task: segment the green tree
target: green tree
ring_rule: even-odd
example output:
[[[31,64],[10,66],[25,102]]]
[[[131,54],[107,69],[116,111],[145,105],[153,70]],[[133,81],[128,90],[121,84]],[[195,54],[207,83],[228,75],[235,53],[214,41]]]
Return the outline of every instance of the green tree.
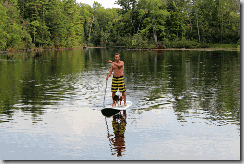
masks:
[[[93,18],[93,8],[90,6],[86,4],[80,3],[79,5],[80,19],[79,19],[83,25],[84,30],[83,33],[84,31],[83,37],[84,43],[86,43],[89,47],[90,31],[92,26]]]
[[[99,46],[111,46],[115,45],[119,46],[150,47],[161,42],[167,43],[168,45],[179,47],[177,44],[182,44],[180,47],[191,47],[190,44],[195,46],[206,43],[240,43],[240,0],[207,0],[203,1],[199,0],[176,0],[172,1],[152,0],[117,0],[116,2],[121,8],[106,9],[99,3],[95,1],[92,7],[82,3],[78,3],[74,0],[9,0],[7,1],[0,1],[0,50],[11,50],[38,47],[54,47],[58,48],[67,47],[71,48],[75,47],[79,47],[85,44]]]
[[[7,24],[7,18],[8,18],[7,14],[7,10],[5,6],[4,7],[2,2],[0,2],[1,3],[0,8],[0,16],[1,14],[0,21],[0,50],[6,50],[7,46],[8,36],[8,34],[6,30]]]
[[[49,29],[50,29],[51,39],[51,43],[54,47],[58,48],[65,47],[67,38],[67,32],[68,34],[66,27],[67,23],[68,23],[66,18],[65,20],[65,15],[63,1],[55,0],[54,0],[49,3],[49,9],[46,14],[45,20]]]
[[[30,35],[27,33],[26,28],[21,25],[21,20],[19,16],[19,11],[17,7],[17,0],[14,0],[10,1],[0,2],[1,21],[0,26],[0,49],[3,50],[13,50],[29,48],[31,47]]]
[[[122,21],[123,21],[125,26],[124,27],[124,33],[126,34],[130,33],[131,36],[133,36],[136,31],[136,26],[135,22],[136,20],[137,4],[138,4],[137,0],[120,0],[116,1],[116,4],[120,5],[122,7],[121,12],[122,16],[123,14]]]
[[[142,0],[138,2],[137,8],[138,10],[137,15],[137,33],[139,33],[148,40],[152,40],[156,43],[164,38],[166,34],[166,22],[168,15],[169,17],[169,13],[166,9],[166,3],[163,2],[158,0],[148,1],[150,0]]]
[[[167,28],[167,38],[170,40],[175,40],[177,37],[177,39],[182,38],[183,34],[185,33],[184,30],[183,25],[184,25],[181,20],[182,20],[186,19],[180,13],[184,12],[178,7],[174,1],[169,1],[167,4],[167,10],[170,14],[166,22]]]

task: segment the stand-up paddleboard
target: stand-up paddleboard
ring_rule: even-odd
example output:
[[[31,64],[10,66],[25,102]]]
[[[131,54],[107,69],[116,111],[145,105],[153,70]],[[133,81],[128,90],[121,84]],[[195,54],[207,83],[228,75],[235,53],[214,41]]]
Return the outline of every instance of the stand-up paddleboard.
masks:
[[[119,101],[116,105],[117,106],[114,106],[110,105],[105,107],[104,109],[108,109],[121,110],[125,110],[132,106],[132,102],[130,101],[126,101],[126,106],[124,106],[124,101],[121,101],[121,106]]]
[[[117,106],[110,106],[112,105],[107,106],[103,109],[101,111],[104,116],[109,117],[110,117],[118,113],[122,110],[125,110],[132,106],[132,102],[130,101],[126,101],[127,106],[124,106],[124,101],[121,101],[121,105],[117,104]]]

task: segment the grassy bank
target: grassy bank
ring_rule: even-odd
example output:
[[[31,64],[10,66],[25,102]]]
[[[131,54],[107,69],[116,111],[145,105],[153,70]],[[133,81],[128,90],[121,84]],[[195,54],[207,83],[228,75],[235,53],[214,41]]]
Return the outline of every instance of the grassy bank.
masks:
[[[111,46],[112,49],[113,48],[125,48],[128,50],[136,51],[138,50],[142,51],[140,50],[201,50],[212,50],[210,51],[219,50],[239,50],[240,52],[240,45],[236,44],[203,44],[205,45],[201,44],[196,45],[192,44],[191,46],[187,46],[183,44],[176,46],[177,45],[176,43],[172,43],[170,47],[167,47],[163,45],[159,44],[155,46],[154,45],[146,46],[135,46],[131,47],[125,46]],[[56,50],[60,50],[77,49],[84,48],[83,45],[82,47],[72,48],[45,48],[47,49],[36,47],[38,48],[28,49],[12,50],[4,51],[0,51],[0,55],[2,53],[13,52],[32,51],[37,51]],[[86,47],[86,49],[91,48],[110,48],[110,47]]]
[[[208,43],[199,43],[196,41],[185,40],[181,40],[169,41],[166,40],[158,44],[159,45],[164,48],[182,48],[191,49],[195,48],[193,49],[200,48],[240,48],[240,43],[238,44],[239,43],[233,44],[222,44],[216,43],[218,44]]]
[[[155,42],[147,40],[143,40],[143,38],[141,37],[135,37],[131,39],[128,39],[126,43],[126,48],[131,49],[167,49],[176,48],[183,49],[181,48],[189,49],[208,48],[231,48],[231,49],[235,48],[240,49],[240,40],[236,43],[225,44],[215,43],[217,44],[209,43],[205,43],[203,42],[199,43],[198,41],[194,40],[188,40],[184,38],[182,39],[169,40],[166,38],[161,41],[157,42],[157,44],[155,44]]]
[[[31,51],[41,51],[56,50],[61,50],[76,49],[80,49],[84,47],[82,45],[81,47],[73,48],[48,48],[38,47],[30,49],[18,49],[12,50],[0,51],[0,55],[2,53],[12,52],[16,52]]]

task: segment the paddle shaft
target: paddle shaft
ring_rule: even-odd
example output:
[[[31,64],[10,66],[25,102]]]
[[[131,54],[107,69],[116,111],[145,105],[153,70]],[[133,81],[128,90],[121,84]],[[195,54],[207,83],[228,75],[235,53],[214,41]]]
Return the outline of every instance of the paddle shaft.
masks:
[[[106,84],[105,91],[104,99],[103,108],[105,107],[105,98],[106,94],[107,82],[109,80],[106,80]]]
[[[109,130],[107,122],[106,117],[105,118],[107,129],[108,136],[107,136],[109,140],[109,143],[111,151],[112,153],[112,145],[114,144],[112,144],[110,139]]]

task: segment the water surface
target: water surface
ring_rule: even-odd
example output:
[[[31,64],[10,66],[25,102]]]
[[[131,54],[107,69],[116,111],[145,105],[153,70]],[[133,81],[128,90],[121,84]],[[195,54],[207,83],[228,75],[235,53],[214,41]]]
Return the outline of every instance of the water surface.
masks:
[[[75,50],[10,53],[0,55],[0,132],[1,160],[119,160],[240,160],[240,53],[236,51],[165,51],[161,52],[147,51],[129,51],[121,49],[90,49],[86,50],[79,49]],[[121,53],[121,58],[125,63],[124,73],[127,97],[133,103],[132,107],[125,112],[121,112],[112,117],[104,117],[101,112],[105,98],[105,104],[111,104],[111,77],[108,81],[106,89],[106,77],[111,66],[106,62],[113,59],[115,52]]]

